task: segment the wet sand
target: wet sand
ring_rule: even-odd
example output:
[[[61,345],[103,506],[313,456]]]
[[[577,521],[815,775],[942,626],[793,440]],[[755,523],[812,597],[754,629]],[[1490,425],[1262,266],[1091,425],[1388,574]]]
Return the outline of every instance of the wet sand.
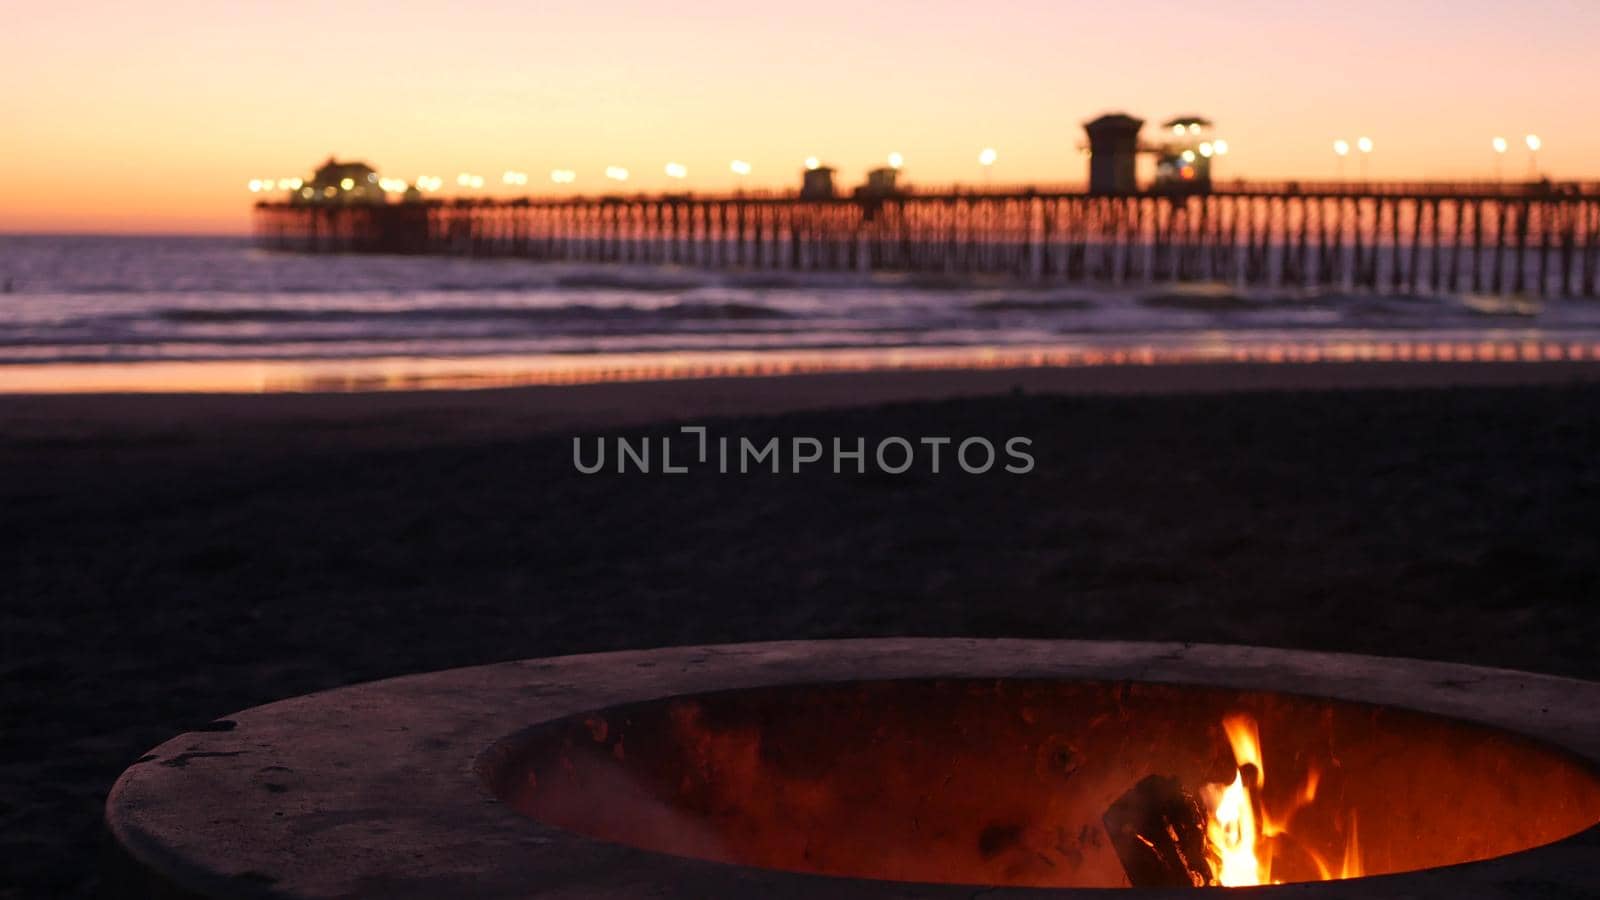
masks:
[[[269,450],[282,447],[390,447],[500,439],[549,432],[707,418],[846,408],[886,403],[1015,393],[1109,395],[1479,386],[1571,385],[1600,382],[1600,361],[1437,362],[1427,363],[1365,361],[1342,363],[1261,363],[1085,366],[1081,367],[880,371],[615,382],[470,390],[291,393],[0,394],[0,452],[27,451],[32,445],[79,445],[103,438],[119,449],[143,443],[166,451],[182,445],[240,441]]]
[[[0,684],[5,750],[0,786],[0,897],[102,896],[93,874],[103,793],[125,765],[171,734],[243,707],[321,688],[408,672],[539,655],[703,642],[906,634],[1153,639],[1232,642],[1414,656],[1599,678],[1600,537],[1590,523],[1600,490],[1600,366],[1579,363],[1170,367],[813,376],[429,394],[0,397],[0,566],[5,573]],[[573,434],[670,435],[682,419],[745,436],[1029,435],[1038,464],[1030,475],[833,474],[820,466],[795,474],[577,475],[570,460]]]

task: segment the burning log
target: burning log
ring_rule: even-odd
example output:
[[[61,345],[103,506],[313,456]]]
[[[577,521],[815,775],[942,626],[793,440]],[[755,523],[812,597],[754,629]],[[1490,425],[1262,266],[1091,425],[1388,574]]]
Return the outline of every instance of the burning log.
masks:
[[[1196,798],[1183,789],[1175,777],[1152,775],[1145,778],[1124,794],[1103,814],[1102,821],[1132,887],[1201,887],[1212,883],[1211,871],[1206,859],[1206,812]]]

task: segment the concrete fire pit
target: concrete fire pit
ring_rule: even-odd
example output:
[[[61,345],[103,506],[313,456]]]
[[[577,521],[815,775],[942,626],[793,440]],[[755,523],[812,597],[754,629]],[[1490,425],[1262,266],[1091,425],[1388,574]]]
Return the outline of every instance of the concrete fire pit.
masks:
[[[1287,879],[1313,878],[1321,860],[1354,847],[1356,811],[1366,871],[1369,877],[1252,888],[1262,897],[1514,898],[1600,896],[1600,684],[1453,664],[1239,647],[1063,641],[884,639],[675,648],[525,661],[404,677],[266,704],[174,738],[128,768],[107,799],[107,821],[126,858],[114,878],[134,896],[304,898],[870,898],[1073,897],[1126,883],[1099,816],[1143,775],[1172,775],[1187,783],[1227,782],[1235,762],[1219,721],[1242,711],[1258,722],[1265,756],[1264,803],[1297,804],[1296,847],[1278,851]],[[1135,889],[1139,896],[1189,896],[1189,888]]]

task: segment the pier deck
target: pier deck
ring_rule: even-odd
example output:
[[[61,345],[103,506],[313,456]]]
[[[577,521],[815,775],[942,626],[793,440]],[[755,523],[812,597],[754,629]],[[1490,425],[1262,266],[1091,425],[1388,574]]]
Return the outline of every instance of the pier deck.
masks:
[[[262,247],[287,251],[462,255],[574,262],[660,264],[757,270],[930,273],[957,276],[1007,276],[1030,282],[1101,283],[1209,282],[1247,286],[1325,288],[1412,293],[1456,292],[1594,297],[1600,280],[1600,184],[1539,184],[1445,184],[1243,183],[1190,194],[1154,193],[1095,195],[1068,188],[922,192],[884,197],[802,200],[792,195],[688,195],[436,200],[378,205],[260,203],[256,207],[255,236]]]

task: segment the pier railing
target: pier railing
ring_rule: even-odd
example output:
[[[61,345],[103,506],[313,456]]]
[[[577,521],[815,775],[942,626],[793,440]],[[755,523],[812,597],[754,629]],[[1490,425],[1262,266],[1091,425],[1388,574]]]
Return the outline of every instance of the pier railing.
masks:
[[[369,206],[258,204],[256,238],[268,248],[308,252],[431,253],[577,262],[658,264],[788,271],[892,271],[964,276],[1003,276],[1034,282],[1166,283],[1199,282],[1291,288],[1595,296],[1600,274],[1600,184],[1283,182],[1215,184],[1209,193],[1094,195],[1071,189],[968,189],[877,197],[804,200],[790,195],[556,197],[433,201]]]

